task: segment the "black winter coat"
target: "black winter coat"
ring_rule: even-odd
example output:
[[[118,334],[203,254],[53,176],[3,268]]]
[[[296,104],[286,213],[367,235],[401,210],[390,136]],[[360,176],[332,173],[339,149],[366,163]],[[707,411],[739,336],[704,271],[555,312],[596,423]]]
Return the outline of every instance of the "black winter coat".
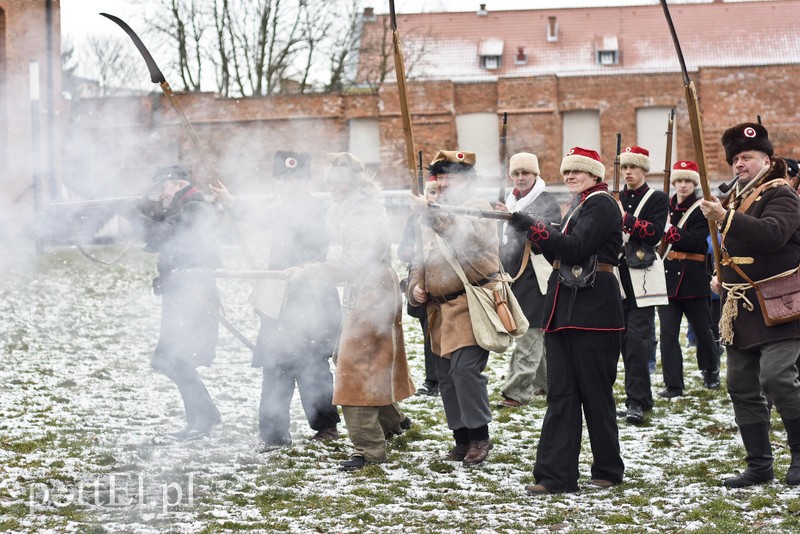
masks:
[[[597,254],[597,262],[617,265],[622,240],[620,210],[611,196],[604,193],[590,197],[582,204],[580,210],[567,222],[569,211],[562,222],[563,232],[539,222],[530,232],[533,243],[544,252],[549,261],[558,259],[571,265],[579,264],[593,254]],[[575,290],[563,287],[558,279],[558,271],[553,271],[548,283],[548,290],[545,299],[545,315],[542,326],[547,332],[570,329],[616,331],[624,329],[623,311],[617,278],[612,272],[597,272],[593,287]],[[577,196],[572,203],[572,210],[593,192],[609,190],[607,183],[600,183]]]
[[[278,320],[261,314],[261,324],[252,361],[254,367],[268,366],[307,357],[329,358],[333,352],[341,323],[341,308],[338,291],[332,283],[289,282]],[[327,260],[329,246],[329,234],[326,217],[326,209],[320,200],[310,195],[304,197],[300,206],[295,194],[279,193],[269,205],[256,207],[237,203],[235,216],[249,219],[265,229],[267,242],[270,251],[268,269],[279,270]]]
[[[699,261],[687,259],[664,259],[668,295],[670,299],[705,298],[710,296],[710,275],[707,258],[709,228],[708,223],[699,207],[694,208],[681,229],[676,226],[689,208],[701,199],[694,194],[677,205],[677,195],[673,195],[670,201],[670,229],[665,235],[664,241],[671,246],[671,251],[703,255],[706,261]]]
[[[210,364],[215,356],[219,322],[213,308],[219,308],[220,302],[215,279],[211,271],[221,266],[216,213],[194,186],[188,186],[176,193],[163,221],[142,218],[140,228],[144,233],[146,251],[158,253],[157,267],[159,275],[154,281],[154,291],[162,296],[162,313],[159,339],[152,360],[152,367],[168,374],[188,365],[194,367]]]

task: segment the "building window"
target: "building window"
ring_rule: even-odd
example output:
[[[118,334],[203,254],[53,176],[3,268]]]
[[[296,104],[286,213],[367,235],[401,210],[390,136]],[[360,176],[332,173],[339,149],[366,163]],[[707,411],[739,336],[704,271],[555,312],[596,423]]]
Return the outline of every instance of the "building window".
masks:
[[[598,65],[615,65],[619,64],[619,50],[618,41],[616,36],[606,36],[596,39],[595,45],[595,60]]]
[[[504,45],[504,41],[501,39],[492,38],[483,40],[479,46],[478,54],[480,58],[480,64],[481,68],[489,70],[498,69],[502,64],[502,57]]]
[[[378,119],[368,118],[356,118],[349,120],[349,147],[348,151],[360,159],[367,164],[380,162],[380,132]]]
[[[594,150],[600,153],[601,147],[599,110],[575,110],[562,113],[562,153],[566,154],[569,149],[577,146],[587,149]]]
[[[548,16],[547,33],[547,42],[558,42],[558,25],[557,20],[555,16]]]
[[[485,69],[490,70],[499,68],[501,60],[501,56],[481,56],[481,67]]]
[[[648,107],[636,109],[636,144],[647,149],[650,153],[651,165],[650,173],[661,174],[666,163],[666,135],[671,107]],[[670,168],[678,160],[675,142],[676,136],[676,129],[674,124],[672,137],[673,147],[671,156]],[[623,141],[626,147],[634,142],[628,142]]]
[[[457,149],[476,153],[476,169],[480,176],[493,177],[498,180],[501,173],[499,155],[500,122],[497,113],[469,113],[456,116],[457,144]]]

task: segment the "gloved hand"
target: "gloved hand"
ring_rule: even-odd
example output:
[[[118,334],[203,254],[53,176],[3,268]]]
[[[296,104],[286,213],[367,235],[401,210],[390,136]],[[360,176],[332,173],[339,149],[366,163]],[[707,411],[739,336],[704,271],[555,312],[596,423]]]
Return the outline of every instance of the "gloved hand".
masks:
[[[519,212],[514,212],[511,219],[509,220],[509,224],[516,230],[520,232],[528,232],[531,227],[536,225],[538,221],[535,219],[529,216]]]

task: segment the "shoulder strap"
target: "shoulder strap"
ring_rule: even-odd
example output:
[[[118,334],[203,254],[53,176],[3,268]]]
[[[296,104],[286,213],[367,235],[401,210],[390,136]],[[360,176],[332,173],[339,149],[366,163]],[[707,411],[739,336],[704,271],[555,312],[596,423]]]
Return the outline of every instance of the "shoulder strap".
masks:
[[[532,245],[531,241],[526,239],[523,255],[522,262],[520,266],[518,273],[512,278],[511,282],[515,281],[521,276],[525,269],[527,265],[530,258],[530,254]]]
[[[445,240],[438,234],[434,233],[436,241],[445,258],[462,281],[465,287],[470,284],[463,269],[455,257],[454,253]]]
[[[638,205],[633,215],[634,217],[638,218],[639,214],[650,197],[654,192],[653,188],[649,188],[647,192],[644,195],[641,201]]]
[[[741,213],[745,213],[751,206],[764,190],[774,188],[784,185],[791,186],[784,178],[778,178],[780,179],[771,180],[762,184],[754,190],[736,210]]]
[[[597,195],[604,195],[608,197],[612,201],[616,204],[616,201],[612,195],[606,191],[596,191],[591,193],[585,198],[581,201],[579,205],[575,208],[563,224],[562,231],[564,231],[568,228],[569,222],[574,215],[578,212],[586,201],[590,198]]]
[[[701,199],[699,197],[693,205],[685,212],[679,221],[676,225],[677,228],[683,228],[692,212],[696,210],[699,207]],[[670,251],[672,246],[671,242],[664,250],[662,257],[665,258]]]

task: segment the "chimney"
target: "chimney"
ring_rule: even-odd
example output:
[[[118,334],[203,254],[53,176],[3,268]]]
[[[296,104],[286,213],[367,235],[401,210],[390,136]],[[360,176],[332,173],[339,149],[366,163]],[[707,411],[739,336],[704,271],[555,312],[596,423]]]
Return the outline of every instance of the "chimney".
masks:
[[[488,15],[488,11],[486,9],[486,5],[487,4],[483,3],[479,5],[479,9],[476,14],[478,15],[476,16],[486,16]]]
[[[558,25],[557,21],[556,16],[549,16],[547,26],[547,42],[558,42]]]
[[[515,65],[526,65],[527,63],[527,57],[524,51],[524,47],[522,46],[518,46],[517,49],[518,49],[517,53],[515,57]]]
[[[375,12],[373,7],[365,7],[363,11],[363,20],[366,22],[372,22],[376,20]]]

